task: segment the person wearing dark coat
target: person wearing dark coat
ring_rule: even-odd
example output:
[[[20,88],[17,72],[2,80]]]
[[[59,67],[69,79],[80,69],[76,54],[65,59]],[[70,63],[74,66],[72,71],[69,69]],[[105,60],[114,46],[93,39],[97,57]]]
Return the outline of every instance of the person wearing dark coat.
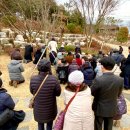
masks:
[[[65,84],[68,80],[68,69],[69,65],[64,58],[63,60],[62,58],[61,63],[62,64],[58,64],[57,69],[58,77],[60,81],[60,83],[64,83]]]
[[[2,73],[0,70],[0,75],[1,77]]]
[[[114,49],[112,54],[111,57],[116,63],[118,66],[119,66],[121,62],[124,57],[122,53],[121,55],[117,49]]]
[[[71,64],[70,63],[68,70],[68,74],[69,74],[74,71],[79,69],[79,68],[78,64],[77,64],[75,59],[74,58]]]
[[[15,104],[10,94],[8,94],[6,89],[4,89],[2,85],[3,83],[1,79],[0,77],[0,114],[1,114],[8,109],[10,110],[10,119],[7,119],[9,120],[2,125],[1,123],[0,130],[17,130],[17,128],[20,122],[24,120],[25,116],[25,112],[21,110],[20,111],[16,111],[14,110],[15,106]]]
[[[123,51],[123,47],[121,46],[119,46],[119,52],[121,55]]]
[[[37,64],[37,63],[39,60],[42,54],[41,49],[42,48],[38,48],[34,55],[34,59],[33,63],[36,64]]]
[[[116,115],[117,111],[117,99],[120,95],[122,93],[123,85],[123,79],[120,77],[113,74],[112,69],[114,68],[115,64],[114,60],[112,58],[108,57],[104,57],[100,62],[102,66],[102,70],[103,74],[102,76],[96,78],[93,83],[91,87],[91,92],[94,97],[93,105],[92,106],[95,116],[95,130],[112,130],[113,122],[113,117]],[[104,123],[104,129],[102,129],[103,121]]]
[[[77,45],[75,49],[75,54],[76,54],[80,53],[81,55],[81,49],[79,45]]]
[[[129,50],[129,54],[125,62],[124,69],[124,85],[125,89],[130,89],[130,47],[128,48]]]
[[[29,44],[25,46],[25,50],[24,57],[25,62],[28,63],[32,61],[33,47]]]
[[[92,84],[92,82],[94,78],[94,72],[90,62],[87,61],[82,65],[81,70],[83,72],[84,78],[84,83],[88,85],[89,86],[93,85]]]
[[[44,130],[44,123],[47,123],[47,130],[52,130],[53,120],[55,120],[55,118],[57,114],[57,107],[56,96],[60,96],[61,92],[61,88],[59,83],[56,77],[52,75],[49,73],[51,70],[51,65],[50,61],[46,60],[47,59],[42,59],[39,63],[37,69],[38,67],[39,74],[32,77],[30,83],[30,92],[34,95],[38,89],[38,88],[46,76],[47,74],[48,76],[46,80],[43,85],[38,94],[35,98],[34,103],[34,118],[38,123],[38,130]]]
[[[7,108],[13,110],[15,106],[15,104],[12,98],[7,92],[7,90],[2,87],[2,83],[3,85],[1,78],[0,80],[0,114],[2,114]],[[0,126],[0,130],[16,130],[17,126],[18,125],[14,126],[13,125],[11,122],[12,121],[9,121],[4,124],[5,125]]]
[[[94,54],[90,60],[90,62],[92,66],[92,67],[94,71],[97,65],[97,59],[95,55]]]

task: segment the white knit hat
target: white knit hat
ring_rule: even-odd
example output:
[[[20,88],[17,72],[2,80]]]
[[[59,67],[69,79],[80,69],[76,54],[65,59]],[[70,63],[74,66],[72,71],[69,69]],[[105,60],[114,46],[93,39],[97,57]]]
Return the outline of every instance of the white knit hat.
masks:
[[[84,77],[82,72],[77,70],[76,70],[71,73],[70,74],[68,78],[68,80],[71,84],[78,85],[82,84],[84,80]]]

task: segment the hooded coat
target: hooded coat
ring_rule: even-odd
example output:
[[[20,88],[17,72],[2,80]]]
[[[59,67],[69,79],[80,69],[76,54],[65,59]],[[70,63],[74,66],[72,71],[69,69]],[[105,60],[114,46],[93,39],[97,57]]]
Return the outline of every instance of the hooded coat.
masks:
[[[23,77],[21,72],[25,71],[24,70],[24,69],[22,65],[21,61],[17,60],[11,60],[10,64],[8,64],[8,68],[10,80],[19,81],[24,81],[24,77]]]

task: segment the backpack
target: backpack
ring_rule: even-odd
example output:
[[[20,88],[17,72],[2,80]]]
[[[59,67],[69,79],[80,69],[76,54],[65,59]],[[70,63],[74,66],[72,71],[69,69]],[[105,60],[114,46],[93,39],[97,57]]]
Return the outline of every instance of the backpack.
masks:
[[[60,70],[59,75],[59,79],[65,79],[66,78],[66,74],[65,70]]]

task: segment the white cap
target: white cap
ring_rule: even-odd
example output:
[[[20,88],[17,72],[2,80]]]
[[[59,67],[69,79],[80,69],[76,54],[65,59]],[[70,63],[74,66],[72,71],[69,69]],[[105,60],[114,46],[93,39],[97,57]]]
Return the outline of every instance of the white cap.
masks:
[[[72,84],[77,85],[81,85],[82,84],[84,80],[84,76],[82,72],[78,70],[76,70],[71,73],[70,74],[68,78],[68,81]]]

